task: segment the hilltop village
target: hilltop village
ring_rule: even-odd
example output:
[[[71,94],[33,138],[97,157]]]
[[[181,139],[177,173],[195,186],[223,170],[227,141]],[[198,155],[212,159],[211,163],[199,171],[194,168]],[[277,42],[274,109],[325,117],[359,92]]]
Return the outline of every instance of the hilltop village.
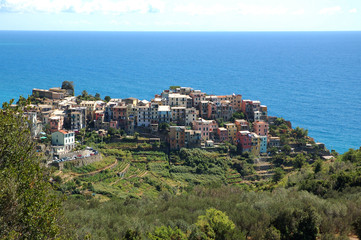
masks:
[[[33,89],[31,97],[32,103],[26,112],[29,121],[32,137],[40,139],[46,139],[46,131],[51,133],[51,154],[57,159],[73,150],[77,144],[75,137],[83,131],[95,131],[101,137],[117,130],[129,135],[137,134],[148,138],[148,142],[166,142],[170,151],[185,148],[217,148],[226,143],[236,146],[240,153],[249,152],[255,156],[266,155],[270,148],[280,148],[284,143],[280,137],[270,131],[270,126],[277,124],[280,120],[292,130],[291,123],[275,117],[268,116],[267,106],[258,101],[242,99],[242,95],[238,94],[224,95],[209,95],[204,92],[188,87],[173,86],[156,95],[150,100],[140,100],[132,97],[124,99],[106,97],[102,101],[99,94],[93,96],[84,91],[78,97],[74,96],[74,88],[71,82],[64,82],[62,88],[52,88],[48,90],[38,89]],[[306,138],[302,145],[310,147],[314,141],[310,138]],[[325,150],[324,144],[318,143],[321,148]],[[327,151],[324,155],[330,155]]]
[[[47,181],[58,193],[66,195],[67,199],[63,206],[70,225],[76,227],[68,231],[82,239],[107,239],[134,239],[128,236],[145,236],[136,239],[149,239],[150,234],[158,233],[158,226],[172,232],[174,228],[185,236],[178,239],[198,239],[197,234],[208,229],[198,224],[202,220],[200,212],[214,208],[227,214],[239,231],[239,236],[211,239],[297,239],[314,239],[337,235],[346,236],[352,234],[355,219],[360,219],[359,193],[361,150],[352,150],[340,156],[334,151],[329,152],[322,143],[318,143],[308,136],[308,131],[298,127],[293,128],[290,122],[278,117],[268,116],[268,108],[259,101],[243,99],[240,94],[222,95],[213,95],[187,87],[172,86],[148,100],[132,98],[119,99],[108,96],[92,95],[85,91],[74,97],[74,87],[71,82],[63,82],[62,87],[47,89],[33,89],[32,95],[26,99],[21,96],[17,104],[3,104],[3,110],[25,114],[36,148],[32,150],[35,161],[43,166],[49,174]],[[29,137],[26,130],[26,142]],[[292,228],[285,227],[291,224]]]

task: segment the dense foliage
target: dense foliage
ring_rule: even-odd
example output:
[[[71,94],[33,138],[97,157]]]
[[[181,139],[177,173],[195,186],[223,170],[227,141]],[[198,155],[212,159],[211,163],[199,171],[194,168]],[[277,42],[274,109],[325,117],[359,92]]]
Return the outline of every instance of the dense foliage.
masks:
[[[195,178],[217,176],[216,168],[224,175],[224,168],[235,167],[244,172],[246,165],[252,166],[254,160],[247,155],[229,159],[216,152],[209,152],[198,149],[182,149],[178,154],[170,157],[176,165],[154,163],[148,162],[149,169],[164,182],[157,182],[157,178],[147,177],[134,183],[133,187],[145,189],[142,185],[155,186],[159,194],[146,193],[140,198],[129,197],[121,198],[111,196],[108,202],[100,202],[95,198],[85,198],[78,195],[69,199],[65,205],[67,216],[70,222],[76,226],[76,237],[81,239],[88,235],[93,239],[103,238],[108,239],[120,238],[131,239],[250,239],[345,239],[349,233],[359,234],[361,223],[361,189],[358,183],[360,167],[360,150],[351,150],[332,162],[324,162],[320,160],[310,162],[307,156],[301,154],[291,157],[291,162],[303,162],[289,174],[282,164],[274,170],[274,174],[267,185],[259,185],[255,181],[255,191],[242,190],[238,185],[228,187],[222,178],[214,179],[222,184],[210,185],[198,180],[198,186],[194,186],[195,180],[189,182],[189,186],[181,191],[174,191],[174,187],[166,186],[191,176]],[[137,156],[137,152],[114,149],[105,149],[107,153],[130,161]],[[100,220],[102,229],[97,228]]]
[[[30,135],[26,121],[22,116],[20,107],[12,110],[6,102],[0,112],[0,212],[0,239],[52,239],[59,238],[61,229],[61,219],[59,214],[61,211],[61,203],[49,183],[50,177],[48,170],[40,165],[39,157],[36,153],[33,142],[30,137]]]
[[[103,238],[108,239],[118,239],[123,237],[130,231],[137,231],[139,236],[143,239],[158,228],[164,226],[174,230],[179,229],[184,233],[188,234],[189,239],[234,239],[245,239],[245,237],[255,239],[315,239],[317,235],[327,239],[337,239],[336,234],[340,235],[341,239],[351,232],[354,220],[361,216],[360,210],[361,192],[353,193],[344,192],[342,196],[336,198],[324,199],[307,192],[294,189],[278,189],[272,192],[247,192],[234,187],[209,188],[197,187],[185,194],[179,195],[173,195],[167,192],[163,192],[155,199],[144,197],[138,200],[129,198],[123,200],[115,198],[107,202],[101,203],[93,199],[88,202],[80,199],[69,198],[65,206],[68,219],[76,228],[75,235],[81,239],[85,236],[90,234],[93,239]],[[214,208],[218,210],[208,210]],[[205,233],[208,238],[204,237]]]

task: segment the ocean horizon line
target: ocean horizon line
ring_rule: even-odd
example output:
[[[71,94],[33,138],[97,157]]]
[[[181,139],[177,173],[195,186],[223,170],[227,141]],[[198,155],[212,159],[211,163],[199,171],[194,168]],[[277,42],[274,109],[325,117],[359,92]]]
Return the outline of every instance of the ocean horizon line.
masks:
[[[160,33],[164,32],[173,33],[328,33],[332,32],[336,33],[341,32],[339,33],[352,32],[361,32],[361,30],[228,30],[216,30],[212,31],[206,30],[143,30],[137,30],[133,31],[125,30],[49,30],[51,29],[43,30],[27,30],[21,29],[17,30],[15,29],[0,29],[0,32],[114,32],[145,33],[149,32],[150,33],[155,33],[159,32]]]

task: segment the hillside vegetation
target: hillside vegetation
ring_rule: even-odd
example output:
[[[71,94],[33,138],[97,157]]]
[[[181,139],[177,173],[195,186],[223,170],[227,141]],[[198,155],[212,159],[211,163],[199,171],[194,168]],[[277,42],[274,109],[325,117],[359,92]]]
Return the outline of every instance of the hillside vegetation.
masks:
[[[75,238],[111,239],[217,239],[200,225],[199,219],[213,208],[225,215],[235,226],[225,234],[225,239],[323,239],[349,239],[350,235],[356,236],[361,227],[361,150],[352,150],[329,161],[322,160],[315,155],[304,153],[293,153],[277,152],[272,156],[257,159],[247,154],[239,155],[232,146],[216,151],[207,151],[199,149],[182,149],[178,152],[165,153],[159,146],[144,145],[128,139],[124,142],[97,145],[104,157],[103,163],[98,163],[78,169],[70,168],[63,173],[58,173],[57,183],[58,189],[69,196],[64,205],[66,216],[70,224],[75,227]]]

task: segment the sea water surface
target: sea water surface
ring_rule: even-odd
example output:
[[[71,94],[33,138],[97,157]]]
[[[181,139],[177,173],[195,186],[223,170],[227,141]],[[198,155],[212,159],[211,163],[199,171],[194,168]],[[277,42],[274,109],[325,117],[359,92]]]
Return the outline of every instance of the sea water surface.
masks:
[[[102,97],[108,95],[115,98],[135,97],[142,99],[150,99],[171,85],[187,86],[202,90],[210,94],[242,94],[244,99],[259,100],[269,108],[269,115],[282,117],[291,121],[293,125],[309,129],[309,135],[322,142],[330,149],[334,149],[341,153],[351,148],[360,148],[361,141],[361,32],[34,32],[0,31],[0,103],[13,98],[30,95],[32,88],[48,88],[61,85],[64,80],[74,81],[77,95],[85,88],[90,94],[100,93]]]

